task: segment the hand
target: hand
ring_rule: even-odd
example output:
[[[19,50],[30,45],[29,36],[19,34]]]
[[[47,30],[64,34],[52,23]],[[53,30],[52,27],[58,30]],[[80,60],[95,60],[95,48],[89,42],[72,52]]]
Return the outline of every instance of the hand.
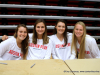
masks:
[[[8,37],[7,35],[3,35],[2,38],[3,41],[9,38]]]

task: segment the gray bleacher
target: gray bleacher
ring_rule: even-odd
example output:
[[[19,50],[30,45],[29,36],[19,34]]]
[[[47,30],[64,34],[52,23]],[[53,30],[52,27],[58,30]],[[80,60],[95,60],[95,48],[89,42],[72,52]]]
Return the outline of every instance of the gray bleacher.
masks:
[[[53,20],[51,19],[57,20],[58,19],[73,20],[80,20],[85,21],[83,20],[88,21],[94,21],[99,22],[100,21],[100,17],[80,17],[76,16],[78,17],[74,16],[64,16],[56,15],[58,16],[52,15],[33,15],[35,14],[31,15],[22,14],[24,15],[19,15],[11,14],[13,15],[9,14],[0,14],[0,18],[3,19],[44,19],[48,20],[46,19]],[[43,10],[41,9],[45,10],[43,9],[47,10],[45,9],[50,10],[66,10],[81,11],[88,11],[92,12],[90,11],[95,12],[100,12],[100,8],[92,8],[80,7],[76,7],[62,6],[55,6],[41,5],[31,5],[17,4],[0,4],[0,8],[19,8],[23,9],[21,8],[28,9],[39,9]],[[2,25],[1,23],[0,28],[1,29],[6,29],[10,30],[11,29],[15,29],[17,25],[6,25],[8,24]],[[100,30],[100,26],[86,26],[86,29],[89,30]],[[93,2],[100,2],[100,0],[73,0],[76,1],[83,1],[86,2],[84,1]],[[49,29],[53,30],[54,28],[54,26],[52,25],[47,25],[47,29]],[[28,29],[33,29],[34,25],[27,25]],[[94,35],[96,36],[92,35],[90,35],[93,36],[95,39],[96,37],[96,40],[100,39],[100,36]],[[68,29],[73,30],[74,26],[68,26]],[[74,1],[72,0],[67,0],[70,1]],[[100,44],[97,45],[100,46]],[[0,38],[2,37],[1,35]]]

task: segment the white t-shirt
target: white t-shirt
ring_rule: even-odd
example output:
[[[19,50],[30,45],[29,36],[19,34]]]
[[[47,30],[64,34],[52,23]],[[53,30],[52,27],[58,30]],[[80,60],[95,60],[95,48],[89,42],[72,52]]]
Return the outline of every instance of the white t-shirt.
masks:
[[[29,46],[28,53],[27,60],[40,59],[50,59],[51,55],[51,51],[53,50],[53,47],[54,49],[52,41],[49,39],[49,43],[48,44],[44,44],[43,46],[43,39],[37,39],[37,44],[33,44],[32,41],[32,35],[34,34],[29,34]]]
[[[53,52],[52,50],[52,55],[54,59],[63,59],[61,60],[73,59],[73,57],[71,57],[71,39],[68,37],[73,35],[71,34],[73,33],[69,33],[67,34],[68,40],[68,42],[66,46],[64,47],[63,48],[64,42],[64,38],[61,42],[56,35],[57,34],[50,36],[50,38],[53,42],[55,46],[55,50]],[[75,54],[75,53],[74,52],[74,54]],[[73,55],[72,54],[72,56],[73,56]],[[74,57],[75,57],[75,56],[74,55]]]
[[[23,59],[23,55],[21,51],[21,47],[20,49],[17,45],[16,38],[12,37],[8,39],[2,42],[1,41],[0,48],[0,60],[22,60]]]
[[[86,38],[85,43],[85,58],[88,58],[86,59],[91,58],[100,58],[100,51],[96,42],[94,38],[88,35],[86,35],[86,36],[85,40]],[[79,51],[80,44],[77,42],[77,50]]]

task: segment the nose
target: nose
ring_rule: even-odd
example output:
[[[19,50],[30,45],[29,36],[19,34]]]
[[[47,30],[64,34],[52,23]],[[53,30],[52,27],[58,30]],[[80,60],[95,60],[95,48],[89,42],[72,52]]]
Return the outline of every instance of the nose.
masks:
[[[22,36],[23,35],[26,33],[22,32]]]
[[[63,29],[63,27],[60,27],[60,29]]]
[[[41,28],[38,29],[41,30]]]
[[[79,32],[80,32],[80,30],[76,30]]]
[[[39,29],[40,30],[42,30],[41,26]]]

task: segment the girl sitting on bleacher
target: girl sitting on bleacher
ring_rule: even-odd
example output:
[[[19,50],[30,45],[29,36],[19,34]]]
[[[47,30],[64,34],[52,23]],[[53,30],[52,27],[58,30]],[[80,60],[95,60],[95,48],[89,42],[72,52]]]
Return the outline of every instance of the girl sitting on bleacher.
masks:
[[[27,59],[29,60],[38,59],[50,59],[51,55],[51,51],[53,50],[53,47],[54,49],[52,41],[47,37],[47,29],[45,21],[42,19],[38,19],[35,23],[34,25],[33,34],[29,34],[29,46]]]
[[[28,50],[28,42],[29,36],[28,35],[28,31],[27,27],[23,24],[19,24],[21,25],[18,25],[15,31],[14,37],[12,37],[2,42],[1,41],[0,48],[0,60],[17,60],[26,59],[27,54]]]
[[[68,33],[67,31],[68,31],[66,22],[64,21],[66,20],[61,20],[63,19],[59,20],[58,20],[55,25],[54,34],[55,35],[50,36],[50,38],[53,42],[54,44],[55,50],[52,51],[52,57],[55,59],[60,59],[64,60],[73,59],[74,56],[75,58],[75,52],[74,50],[71,55],[71,51],[71,38],[68,38],[72,36],[72,33]]]
[[[100,58],[100,52],[97,44],[94,38],[88,35],[86,35],[86,28],[84,23],[80,21],[76,23],[73,31],[72,39],[72,43],[71,48],[73,52],[73,49],[76,53],[76,57],[79,59],[90,58]]]

